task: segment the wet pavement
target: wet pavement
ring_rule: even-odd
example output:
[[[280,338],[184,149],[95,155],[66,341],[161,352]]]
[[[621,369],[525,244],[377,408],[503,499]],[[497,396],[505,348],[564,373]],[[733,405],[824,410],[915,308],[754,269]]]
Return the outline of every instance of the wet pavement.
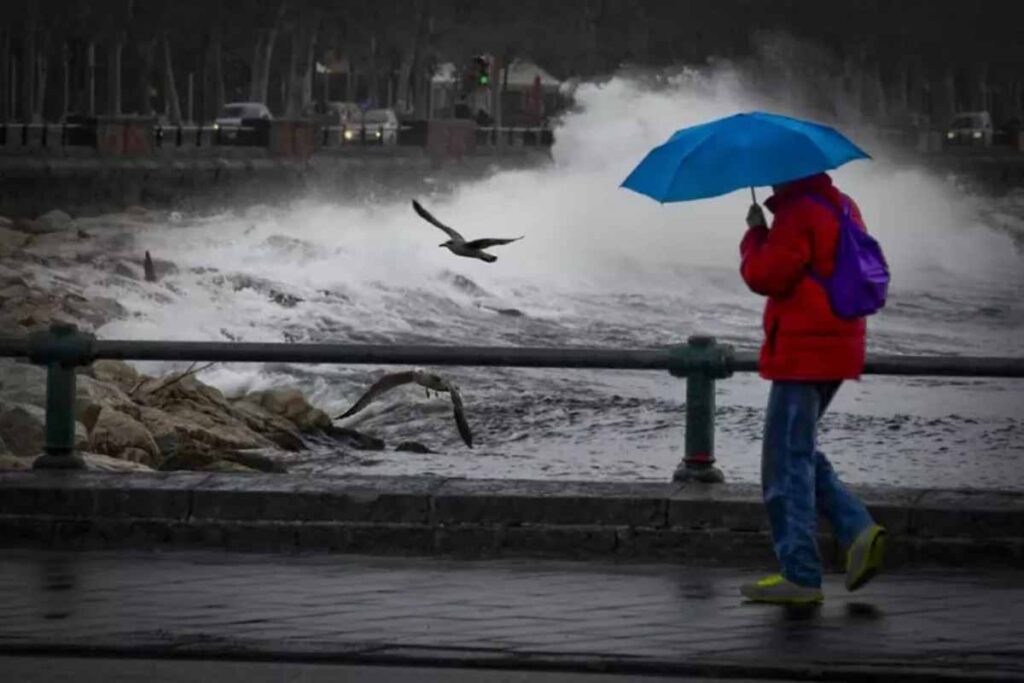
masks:
[[[790,610],[742,603],[736,590],[754,574],[746,570],[524,560],[463,561],[425,558],[387,558],[344,555],[288,556],[215,553],[59,552],[3,549],[0,562],[0,655],[81,654],[159,658],[188,657],[345,665],[441,666],[605,672],[615,674],[672,673],[692,675],[866,680],[883,672],[924,680],[1024,680],[1024,572],[903,571],[883,575],[860,593],[846,594],[839,574],[827,577],[825,606]]]

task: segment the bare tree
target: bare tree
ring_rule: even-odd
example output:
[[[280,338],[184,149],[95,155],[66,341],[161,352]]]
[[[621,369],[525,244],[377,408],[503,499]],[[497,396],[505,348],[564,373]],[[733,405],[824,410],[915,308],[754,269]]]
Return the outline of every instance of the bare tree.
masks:
[[[182,119],[180,101],[175,81],[169,33],[165,29],[162,33],[162,57],[164,77],[164,94],[168,112],[169,122],[173,125],[181,125]]]
[[[281,0],[268,26],[256,28],[252,56],[250,88],[250,101],[267,102],[269,81],[274,50],[280,25],[284,17],[288,4],[287,0]]]

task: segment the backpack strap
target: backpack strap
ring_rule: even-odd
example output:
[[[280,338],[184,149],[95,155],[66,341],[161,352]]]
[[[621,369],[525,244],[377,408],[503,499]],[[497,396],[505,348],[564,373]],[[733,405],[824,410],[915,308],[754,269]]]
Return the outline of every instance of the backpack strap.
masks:
[[[842,203],[841,208],[837,208],[834,204],[822,196],[817,194],[807,194],[806,197],[816,203],[828,209],[836,216],[840,233],[841,234],[845,223],[844,219],[851,219],[851,204],[848,198],[844,195],[840,195]],[[816,282],[824,287],[827,285],[827,279],[817,274],[809,264],[807,270],[807,274]]]
[[[840,195],[841,199],[841,207],[837,208],[834,204],[820,195],[814,194],[809,194],[805,196],[816,203],[829,209],[841,218],[851,218],[851,203],[848,197],[844,195]]]

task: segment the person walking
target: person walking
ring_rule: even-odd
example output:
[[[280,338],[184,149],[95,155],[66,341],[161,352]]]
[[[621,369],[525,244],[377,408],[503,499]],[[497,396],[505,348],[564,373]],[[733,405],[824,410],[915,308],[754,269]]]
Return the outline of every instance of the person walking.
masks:
[[[843,485],[817,443],[817,424],[844,380],[859,379],[865,361],[866,323],[864,317],[840,317],[834,310],[825,280],[840,266],[837,254],[845,227],[867,232],[856,203],[837,189],[828,174],[818,174],[773,186],[774,194],[764,203],[775,216],[770,230],[760,206],[752,204],[747,217],[748,229],[740,244],[742,277],[752,291],[767,298],[764,314],[764,340],[760,354],[759,373],[771,382],[762,447],[762,488],[776,556],[782,568],[779,573],[741,587],[741,594],[750,601],[783,604],[817,603],[823,601],[821,561],[816,541],[818,513],[825,515],[846,552],[846,588],[852,591],[863,587],[881,568],[887,531],[875,522],[863,503]]]

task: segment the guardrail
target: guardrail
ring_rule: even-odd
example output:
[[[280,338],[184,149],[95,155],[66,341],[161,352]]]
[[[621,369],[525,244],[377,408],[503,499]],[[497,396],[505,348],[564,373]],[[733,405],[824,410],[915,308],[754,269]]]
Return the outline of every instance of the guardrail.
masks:
[[[59,324],[22,338],[0,338],[0,357],[19,357],[47,367],[46,430],[45,453],[33,463],[36,469],[81,469],[85,464],[74,452],[76,369],[101,359],[185,361],[326,363],[345,364],[518,367],[629,370],[666,370],[676,377],[686,378],[684,459],[673,477],[679,481],[723,482],[722,472],[714,466],[715,381],[729,377],[735,372],[757,372],[757,353],[737,351],[730,345],[718,343],[712,336],[692,335],[685,344],[658,349],[535,348],[325,344],[242,343],[105,340],[80,331],[75,326]],[[913,356],[869,356],[863,374],[888,375],[1024,378],[1024,358]]]
[[[273,122],[251,121],[238,125],[194,124],[166,125],[134,124],[144,126],[153,150],[188,150],[224,147],[269,147],[271,136],[269,129]],[[0,148],[17,150],[77,148],[98,148],[101,136],[97,123],[9,123],[0,123]],[[315,137],[317,146],[322,149],[368,146],[385,146],[426,147],[428,121],[396,126],[370,124],[334,125],[318,125]],[[475,142],[477,146],[550,147],[554,142],[554,132],[548,128],[514,127],[481,127],[476,129]]]

